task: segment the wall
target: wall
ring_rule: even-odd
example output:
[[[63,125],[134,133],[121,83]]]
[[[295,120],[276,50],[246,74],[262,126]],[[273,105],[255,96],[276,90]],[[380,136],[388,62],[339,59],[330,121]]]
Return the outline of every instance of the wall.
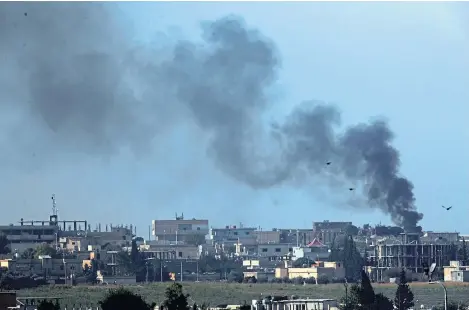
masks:
[[[174,253],[176,259],[196,259],[200,257],[200,249],[198,246],[186,245],[169,245],[153,244],[151,241],[146,244],[139,247],[143,251],[149,251],[166,253],[170,252]]]
[[[257,254],[262,257],[278,257],[288,255],[290,251],[292,248],[290,244],[260,244],[256,247],[258,247]]]

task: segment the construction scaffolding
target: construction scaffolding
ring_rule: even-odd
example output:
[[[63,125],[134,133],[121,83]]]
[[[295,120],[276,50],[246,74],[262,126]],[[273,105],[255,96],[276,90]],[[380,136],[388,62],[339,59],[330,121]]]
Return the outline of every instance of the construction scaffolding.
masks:
[[[371,269],[373,279],[379,282],[384,280],[384,272],[389,269],[396,268],[402,268],[417,273],[423,273],[423,264],[426,263],[429,265],[436,262],[436,266],[441,268],[449,263],[451,259],[451,255],[452,245],[447,242],[439,240],[435,240],[431,242],[421,242],[420,237],[418,233],[404,233],[397,237],[386,237],[373,241],[374,252],[370,259],[372,263]]]

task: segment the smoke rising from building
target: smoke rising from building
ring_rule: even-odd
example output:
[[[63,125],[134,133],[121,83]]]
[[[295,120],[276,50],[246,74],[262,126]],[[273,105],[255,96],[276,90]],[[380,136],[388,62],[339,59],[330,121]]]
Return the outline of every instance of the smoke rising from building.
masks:
[[[163,136],[165,128],[175,126],[179,120],[189,118],[210,136],[209,154],[219,168],[228,175],[254,188],[265,189],[278,185],[292,185],[299,174],[309,176],[303,181],[333,178],[345,182],[360,182],[370,207],[382,209],[394,222],[406,228],[414,228],[423,215],[416,211],[412,183],[399,174],[399,153],[392,145],[393,134],[384,120],[365,123],[340,131],[340,113],[336,106],[311,101],[302,103],[288,115],[285,121],[265,128],[260,118],[272,105],[267,91],[275,86],[280,60],[274,43],[256,30],[247,26],[241,17],[231,16],[203,24],[203,44],[181,40],[163,52],[158,52],[150,46],[134,47],[131,37],[113,17],[112,6],[94,3],[1,3],[0,8],[0,54],[4,73],[0,73],[1,109],[21,111],[21,123],[32,123],[45,141],[60,141],[64,151],[84,152],[92,155],[113,154],[127,146],[137,153],[150,151],[149,146]],[[347,189],[336,184],[334,190],[342,195],[348,195]],[[154,51],[150,58],[141,56],[139,50]],[[261,151],[268,146],[276,152]]]

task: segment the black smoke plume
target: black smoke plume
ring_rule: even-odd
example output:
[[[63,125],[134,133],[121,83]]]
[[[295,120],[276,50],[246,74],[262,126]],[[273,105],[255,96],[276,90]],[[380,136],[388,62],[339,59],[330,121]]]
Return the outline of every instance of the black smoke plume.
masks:
[[[60,141],[62,152],[84,152],[92,155],[113,154],[124,148],[130,148],[136,153],[151,152],[150,146],[163,136],[166,128],[177,125],[180,120],[191,119],[211,137],[208,152],[220,169],[230,176],[255,188],[264,189],[279,185],[296,185],[300,179],[306,187],[309,180],[340,180],[329,185],[340,195],[349,194],[341,184],[359,182],[368,200],[368,207],[379,208],[390,216],[395,223],[407,229],[415,228],[422,215],[416,211],[412,183],[399,174],[399,153],[392,145],[393,134],[384,120],[361,124],[339,131],[340,115],[337,107],[319,102],[306,102],[300,105],[281,123],[264,128],[261,118],[273,103],[268,92],[275,86],[280,60],[273,42],[254,29],[249,28],[240,17],[231,16],[203,24],[203,44],[179,40],[171,48],[157,51],[151,46],[135,46],[122,21],[117,21],[118,10],[111,4],[85,3],[5,3],[0,3],[0,61],[3,71],[0,75],[1,110],[18,112],[22,116],[14,126],[21,128],[25,123],[32,124],[14,139],[13,144],[20,139],[33,143],[37,140],[50,143]]]

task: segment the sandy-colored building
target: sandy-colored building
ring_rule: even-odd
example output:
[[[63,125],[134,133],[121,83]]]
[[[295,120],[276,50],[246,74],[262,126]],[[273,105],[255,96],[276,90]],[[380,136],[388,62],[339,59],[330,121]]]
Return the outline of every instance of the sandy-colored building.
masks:
[[[334,278],[339,279],[343,279],[345,276],[345,270],[341,262],[318,262],[310,267],[302,268],[295,268],[283,266],[275,269],[275,278],[286,278],[293,279],[301,277],[305,279],[310,278],[318,279],[319,277],[326,276],[330,279]]]
[[[172,220],[152,220],[152,234],[155,240],[164,241],[167,243],[178,243],[203,244],[207,235],[209,234],[209,224],[208,220],[202,219],[186,219],[182,216],[176,218]]]
[[[443,271],[444,269],[444,281],[447,282],[469,282],[469,266],[464,266],[461,261],[450,261],[450,262],[449,266],[444,266]]]

